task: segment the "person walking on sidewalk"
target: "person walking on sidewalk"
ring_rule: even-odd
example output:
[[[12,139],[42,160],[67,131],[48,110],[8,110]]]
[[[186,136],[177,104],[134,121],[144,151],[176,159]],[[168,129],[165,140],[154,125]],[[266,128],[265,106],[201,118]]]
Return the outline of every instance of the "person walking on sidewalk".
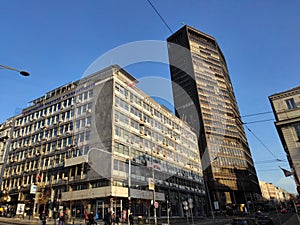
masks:
[[[63,225],[64,220],[63,216],[63,212],[62,209],[59,213],[59,218],[58,225]]]
[[[68,223],[68,209],[65,209],[63,212],[63,225],[67,225]]]
[[[111,213],[110,212],[106,212],[105,216],[104,217],[104,224],[107,225],[111,225],[112,224],[112,220]]]
[[[87,225],[97,225],[97,221],[96,223],[93,212],[91,212],[88,216],[88,220],[89,224]]]
[[[44,210],[40,215],[40,219],[42,223],[42,225],[46,225],[46,215]]]
[[[130,225],[133,225],[134,223],[134,219],[132,213],[130,213],[129,217]]]
[[[85,211],[84,215],[85,225],[88,225],[88,219],[89,221],[88,215],[88,211]]]

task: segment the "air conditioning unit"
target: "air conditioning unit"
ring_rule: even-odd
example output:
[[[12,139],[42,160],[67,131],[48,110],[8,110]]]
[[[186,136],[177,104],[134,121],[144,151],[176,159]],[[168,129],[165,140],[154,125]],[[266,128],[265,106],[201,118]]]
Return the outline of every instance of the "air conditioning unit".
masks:
[[[88,108],[87,113],[91,113],[92,111],[93,110],[89,109]]]
[[[71,131],[67,131],[66,134],[67,135],[71,135]]]
[[[87,123],[86,128],[90,128],[90,126],[92,125],[88,124]]]

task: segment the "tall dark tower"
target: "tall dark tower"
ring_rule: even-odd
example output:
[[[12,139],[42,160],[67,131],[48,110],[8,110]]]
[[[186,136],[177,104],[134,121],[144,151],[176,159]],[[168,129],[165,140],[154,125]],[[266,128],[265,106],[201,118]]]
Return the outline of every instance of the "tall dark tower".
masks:
[[[260,195],[260,189],[250,150],[240,116],[239,111],[224,56],[215,39],[215,38],[188,26],[184,26],[167,39],[171,74],[173,95],[176,115],[182,119],[186,120],[196,131],[198,135],[199,148],[202,159],[202,165],[203,169],[209,189],[211,200],[216,209],[218,208],[223,209],[227,206],[238,207],[241,211],[243,206],[247,206],[248,210],[253,210],[253,203]]]

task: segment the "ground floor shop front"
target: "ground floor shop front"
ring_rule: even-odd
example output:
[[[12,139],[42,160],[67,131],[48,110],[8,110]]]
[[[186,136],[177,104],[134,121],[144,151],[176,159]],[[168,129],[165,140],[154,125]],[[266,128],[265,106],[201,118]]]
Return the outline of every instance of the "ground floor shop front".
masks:
[[[156,192],[145,190],[130,189],[130,195],[128,195],[128,188],[109,186],[111,187],[104,187],[86,190],[68,192],[62,193],[62,197],[61,201],[64,207],[69,209],[73,217],[82,217],[87,210],[88,213],[93,212],[100,219],[104,219],[106,213],[114,213],[119,216],[122,220],[127,220],[129,211],[136,217],[141,216],[144,218],[149,218],[154,216],[155,213],[157,217],[173,217],[171,216],[183,217],[190,216],[197,217],[206,215],[205,197],[203,193],[197,193],[185,192],[178,190],[162,189]]]

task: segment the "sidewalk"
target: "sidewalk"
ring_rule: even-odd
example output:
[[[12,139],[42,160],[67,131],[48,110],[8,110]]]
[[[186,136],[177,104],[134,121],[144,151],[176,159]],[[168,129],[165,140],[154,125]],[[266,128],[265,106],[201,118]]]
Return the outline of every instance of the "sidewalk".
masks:
[[[25,225],[23,224],[30,225],[40,225],[41,223],[39,219],[37,218],[33,218],[29,220],[28,218],[12,218],[0,217],[0,221],[4,221],[8,224],[11,224],[8,222],[12,222],[14,224],[18,224]],[[223,225],[227,223],[227,222],[231,219],[222,217],[217,217],[215,221],[213,222],[212,218],[208,218],[204,217],[206,218],[195,218],[194,224],[198,224],[198,225],[202,224],[217,225]],[[176,225],[190,224],[193,222],[191,221],[187,222],[185,218],[172,218],[170,222],[172,222],[169,224]],[[85,222],[83,218],[76,218],[68,223],[68,225],[85,225]],[[47,225],[56,225],[58,224],[58,220],[51,219],[47,219]],[[159,225],[165,224],[167,223],[164,219],[160,219],[158,222]],[[101,220],[97,220],[97,225],[104,225],[104,222]],[[127,225],[127,223],[121,223],[121,225]],[[144,222],[144,225],[146,225],[149,223]],[[137,224],[136,221],[135,224]]]
[[[34,218],[30,220],[27,218],[28,219],[16,218],[6,218],[6,220],[20,221],[20,224],[33,225],[39,225],[41,224],[39,219],[38,218]],[[85,223],[84,219],[72,219],[72,221],[70,221],[69,220],[68,225],[85,225]],[[47,225],[56,225],[58,224],[58,220],[52,219],[47,219]],[[100,220],[95,222],[97,222],[97,225],[104,225],[104,222]]]

